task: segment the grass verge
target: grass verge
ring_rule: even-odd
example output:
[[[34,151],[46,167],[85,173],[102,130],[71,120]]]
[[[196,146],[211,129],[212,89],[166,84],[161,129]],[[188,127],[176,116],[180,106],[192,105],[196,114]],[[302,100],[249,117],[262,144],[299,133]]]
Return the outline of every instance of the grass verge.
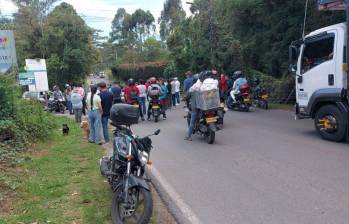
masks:
[[[99,159],[103,156],[104,152],[100,146],[90,144],[83,140],[80,128],[69,118],[62,117],[56,118],[60,128],[64,122],[70,126],[70,132],[68,136],[62,136],[61,129],[55,130],[54,134],[50,140],[44,143],[40,143],[27,152],[25,161],[17,167],[2,169],[0,175],[0,204],[0,223],[12,224],[25,223],[44,223],[95,224],[110,223],[111,192],[107,183],[105,183],[99,172]]]

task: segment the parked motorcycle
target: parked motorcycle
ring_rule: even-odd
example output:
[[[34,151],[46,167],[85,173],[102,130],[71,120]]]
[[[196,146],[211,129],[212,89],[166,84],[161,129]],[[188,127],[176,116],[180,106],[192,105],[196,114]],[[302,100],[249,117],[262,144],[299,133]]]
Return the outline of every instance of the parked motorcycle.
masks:
[[[251,86],[247,84],[246,85],[242,85],[239,90],[239,94],[236,96],[235,97],[236,101],[233,100],[233,96],[234,92],[232,91],[231,91],[227,101],[227,107],[231,110],[241,111],[248,112],[250,111],[250,108],[252,104],[251,90]]]
[[[254,88],[253,95],[253,102],[255,106],[263,109],[268,110],[269,106],[268,100],[269,96],[267,91],[265,91],[267,90],[258,86]]]
[[[155,122],[158,122],[159,120],[159,118],[161,114],[161,104],[159,98],[154,98],[154,97],[150,99],[150,104],[152,105],[151,110],[151,114],[154,119]]]
[[[63,97],[58,99],[51,98],[49,99],[48,104],[48,111],[51,112],[58,112],[64,114],[65,112],[65,101]]]
[[[145,169],[146,165],[151,165],[150,154],[152,147],[152,142],[149,136],[157,135],[161,132],[158,129],[154,134],[141,138],[133,134],[130,128],[131,125],[138,123],[139,115],[138,109],[131,105],[123,104],[115,104],[111,110],[111,118],[112,124],[115,128],[113,135],[113,155],[109,158],[105,157],[101,159],[100,164],[101,174],[107,178],[114,193],[112,201],[112,218],[113,224],[127,223],[148,224],[152,214],[153,205],[151,191],[145,175]]]

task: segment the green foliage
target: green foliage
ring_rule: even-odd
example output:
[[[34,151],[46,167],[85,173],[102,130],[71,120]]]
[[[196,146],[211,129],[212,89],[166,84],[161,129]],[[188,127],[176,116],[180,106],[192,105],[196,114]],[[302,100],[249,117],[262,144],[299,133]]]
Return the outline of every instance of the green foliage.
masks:
[[[47,62],[49,83],[51,85],[64,85],[65,83],[78,82],[82,81],[92,68],[92,65],[98,61],[98,54],[96,49],[93,45],[93,37],[94,31],[87,26],[71,5],[64,3],[57,6],[52,10],[51,9],[56,0],[46,0],[42,1],[34,0],[19,0],[15,2],[19,8],[18,12],[14,16],[14,24],[17,55],[20,66],[24,66],[25,59],[46,58]]]
[[[24,150],[31,143],[48,138],[50,136],[51,132],[55,125],[51,115],[43,111],[42,107],[39,102],[24,100],[19,97],[19,88],[16,84],[13,76],[0,76],[0,104],[1,102],[0,112],[0,163],[10,160],[13,162],[16,158],[17,152]]]
[[[161,13],[161,15],[159,19],[160,29],[160,35],[162,40],[166,40],[171,30],[178,26],[185,17],[186,16],[185,12],[182,7],[182,2],[179,0],[166,0],[164,4],[164,7]]]
[[[137,65],[129,64],[122,64],[112,67],[112,72],[115,79],[120,80],[126,81],[127,80],[131,77],[137,80],[141,79],[145,80],[151,77],[161,77],[164,73],[165,67],[166,69],[167,62],[147,62],[145,63],[138,63]]]

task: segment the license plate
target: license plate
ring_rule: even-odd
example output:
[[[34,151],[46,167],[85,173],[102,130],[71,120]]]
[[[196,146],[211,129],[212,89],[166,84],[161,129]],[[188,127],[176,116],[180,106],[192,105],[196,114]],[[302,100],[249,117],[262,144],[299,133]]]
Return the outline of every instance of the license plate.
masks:
[[[160,109],[160,106],[152,106],[153,109]]]
[[[213,117],[214,118],[206,118],[206,122],[209,123],[216,123],[217,122],[217,118]]]
[[[250,103],[251,101],[251,99],[249,98],[244,98],[244,102],[246,103]]]
[[[263,99],[267,99],[268,97],[268,95],[262,95],[261,98]]]

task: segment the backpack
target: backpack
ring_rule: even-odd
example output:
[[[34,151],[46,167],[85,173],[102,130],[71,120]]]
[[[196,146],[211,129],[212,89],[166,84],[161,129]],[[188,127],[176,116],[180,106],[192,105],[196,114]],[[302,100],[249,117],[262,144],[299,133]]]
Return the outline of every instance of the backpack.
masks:
[[[160,93],[161,91],[159,86],[157,85],[152,85],[150,89],[149,94],[151,96],[156,96],[160,95]]]
[[[130,90],[129,97],[132,99],[137,99],[138,97],[138,93],[136,89],[132,88]]]

